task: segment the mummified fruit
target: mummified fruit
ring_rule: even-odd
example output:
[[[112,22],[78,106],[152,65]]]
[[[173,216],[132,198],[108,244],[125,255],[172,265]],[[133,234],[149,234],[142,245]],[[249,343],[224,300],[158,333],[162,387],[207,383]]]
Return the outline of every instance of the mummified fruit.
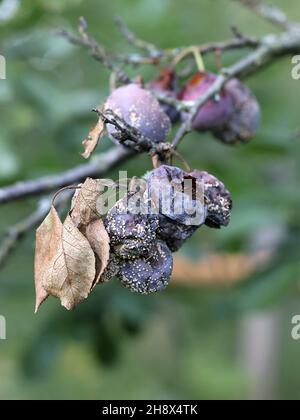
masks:
[[[152,205],[159,214],[159,228],[157,232],[157,236],[166,243],[172,252],[177,251],[189,237],[191,237],[198,228],[204,224],[206,216],[206,207],[204,203],[204,193],[202,181],[198,182],[197,179],[181,169],[173,166],[162,165],[146,175],[147,185],[147,189],[144,196]]]
[[[206,216],[206,208],[204,202],[203,188],[202,183],[197,181],[197,179],[181,169],[173,166],[163,165],[153,170],[146,175],[147,185],[147,189],[145,193],[145,197],[157,210],[161,214],[171,219],[176,222],[189,226],[199,226],[203,224]]]
[[[136,84],[128,84],[128,85],[120,87],[113,91],[106,101],[104,108],[106,110],[111,110],[127,123],[138,130],[144,136],[155,142],[159,142],[164,140],[170,131],[171,125],[170,119],[163,110],[158,102],[150,92],[142,88]],[[107,124],[107,129],[111,138],[118,141],[118,130],[111,124]]]
[[[188,173],[177,167],[163,165],[146,174],[146,187],[136,192],[130,191],[111,208],[106,217],[105,226],[110,237],[111,253],[112,260],[106,271],[104,280],[116,275],[126,287],[135,292],[146,294],[162,290],[167,286],[171,276],[173,264],[172,253],[178,250],[186,240],[192,236],[204,223],[210,227],[219,228],[228,224],[230,219],[231,201],[230,195],[221,181],[206,172],[195,170]]]
[[[156,232],[158,228],[158,217],[154,215],[149,215],[143,203],[137,209],[130,208],[130,199],[133,194],[127,194],[124,198],[118,201],[115,205],[108,213],[105,222],[106,229],[110,237],[110,243],[115,254],[121,258],[130,259],[134,259],[146,254],[156,239]]]
[[[165,165],[163,165],[147,174],[147,197],[150,202],[154,204],[159,213],[159,227],[157,232],[157,236],[166,243],[173,252],[177,251],[183,244],[183,243],[195,233],[198,228],[205,224],[210,227],[217,228],[228,225],[230,220],[230,215],[232,204],[230,193],[220,181],[215,177],[204,171],[200,171],[196,170],[188,173],[179,168]]]
[[[161,214],[159,216],[159,227],[157,233],[158,238],[164,241],[172,252],[175,252],[180,249],[187,239],[191,237],[195,233],[199,226],[191,225],[190,226],[179,223]]]
[[[166,67],[161,69],[157,77],[151,81],[147,84],[147,88],[160,95],[164,96],[168,98],[177,98],[177,91],[176,74],[174,68]],[[161,103],[161,107],[168,116],[172,123],[176,123],[180,119],[180,114],[174,106],[165,103]]]
[[[224,88],[215,99],[211,99],[200,109],[193,122],[193,129],[200,131],[213,130],[222,126],[228,119],[234,110],[232,99],[229,93]],[[217,76],[208,72],[197,72],[187,83],[179,95],[179,99],[187,101],[194,101],[199,99],[211,86],[216,80]],[[181,116],[184,121],[187,117],[187,113],[183,112]]]
[[[229,225],[232,206],[232,200],[229,191],[225,188],[224,184],[212,175],[204,171],[195,170],[191,172],[192,177],[193,176],[203,183],[204,187],[205,202],[207,207],[207,214],[205,222],[206,225],[213,228],[220,228],[221,226],[225,226]]]
[[[165,243],[161,241],[157,241],[149,250],[149,255],[132,261],[124,261],[121,265],[120,270],[118,275],[122,283],[132,291],[144,294],[148,294],[165,289],[169,282],[172,273],[173,265],[173,260],[171,252]]]
[[[233,79],[228,82],[225,87],[226,91],[230,94],[233,102],[234,110],[229,119],[225,122],[223,126],[214,130],[213,135],[225,143],[229,144],[244,143],[254,136],[259,127],[260,121],[260,107],[258,102],[250,90],[237,79]]]
[[[109,262],[107,266],[100,279],[101,283],[110,281],[113,277],[117,276],[117,275],[119,271],[119,267],[120,263],[119,262],[119,258],[112,252],[110,252],[110,257]]]

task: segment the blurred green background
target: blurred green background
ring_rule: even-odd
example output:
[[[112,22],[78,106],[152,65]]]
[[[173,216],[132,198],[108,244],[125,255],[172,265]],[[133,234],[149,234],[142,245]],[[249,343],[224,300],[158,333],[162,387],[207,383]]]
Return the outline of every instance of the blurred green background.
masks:
[[[194,261],[216,253],[240,253],[274,249],[272,261],[262,270],[258,270],[246,281],[231,287],[211,286],[174,284],[161,294],[146,297],[132,294],[115,281],[98,288],[91,297],[72,312],[66,312],[55,299],[48,299],[37,317],[33,315],[34,299],[33,269],[34,231],[28,235],[0,272],[0,313],[7,319],[7,341],[0,341],[0,399],[148,399],[213,398],[230,399],[251,398],[300,399],[300,342],[291,339],[292,317],[300,312],[300,273],[299,266],[300,244],[299,188],[300,174],[300,140],[290,138],[300,128],[299,115],[300,82],[291,78],[291,63],[289,58],[278,61],[247,81],[262,106],[262,123],[259,133],[249,145],[235,148],[225,147],[208,135],[190,134],[180,147],[180,151],[193,167],[210,171],[221,179],[232,192],[234,203],[231,226],[220,231],[203,228],[179,252]],[[0,186],[17,181],[55,173],[81,163],[81,143],[94,119],[90,110],[108,95],[108,72],[85,52],[55,35],[58,28],[77,28],[78,16],[85,16],[95,37],[113,51],[131,51],[114,26],[113,17],[119,14],[138,35],[164,48],[202,43],[230,38],[230,26],[235,25],[248,35],[260,36],[276,29],[229,0],[117,0],[109,2],[102,0],[2,0],[0,4],[0,53],[7,58],[7,79],[0,82]],[[35,209],[37,199],[30,199],[0,207],[0,227],[2,232]],[[151,167],[149,157],[140,156],[120,167],[138,176]],[[300,10],[298,1],[276,1],[292,19],[300,20]],[[228,65],[240,56],[241,52],[224,53],[222,65]],[[214,57],[205,57],[208,69],[215,70]],[[132,73],[153,74],[153,69],[133,69]],[[108,140],[104,140],[98,153],[112,146]]]

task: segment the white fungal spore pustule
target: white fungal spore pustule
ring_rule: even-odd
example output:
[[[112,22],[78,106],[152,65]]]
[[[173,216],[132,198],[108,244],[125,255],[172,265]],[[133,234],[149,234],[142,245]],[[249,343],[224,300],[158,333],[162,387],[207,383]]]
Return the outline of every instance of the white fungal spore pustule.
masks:
[[[165,243],[161,241],[157,241],[155,245],[150,250],[149,257],[137,259],[132,262],[125,261],[121,266],[119,274],[120,279],[123,284],[132,291],[144,294],[148,294],[163,290],[167,287],[172,273],[173,265],[173,260],[171,252]]]

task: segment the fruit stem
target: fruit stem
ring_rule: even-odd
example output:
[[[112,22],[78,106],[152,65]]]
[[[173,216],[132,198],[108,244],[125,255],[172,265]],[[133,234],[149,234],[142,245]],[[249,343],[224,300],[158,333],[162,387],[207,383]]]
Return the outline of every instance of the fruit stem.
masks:
[[[71,189],[79,189],[82,187],[79,185],[69,185],[71,186],[66,186],[62,188],[55,192],[52,198],[52,206],[54,206],[54,204],[55,200],[60,193],[66,190]]]
[[[171,154],[175,157],[180,161],[181,161],[186,170],[189,172],[191,171],[191,168],[185,159],[184,159],[182,155],[175,150],[173,149],[171,149]]]
[[[192,47],[192,52],[194,55],[194,56],[198,71],[201,72],[205,72],[205,67],[203,59],[201,54],[198,48],[196,47]]]
[[[174,67],[184,58],[189,54],[193,54],[196,64],[197,68],[199,72],[205,72],[205,67],[202,55],[199,50],[199,47],[195,46],[191,46],[182,50],[175,58],[173,61],[173,65]]]

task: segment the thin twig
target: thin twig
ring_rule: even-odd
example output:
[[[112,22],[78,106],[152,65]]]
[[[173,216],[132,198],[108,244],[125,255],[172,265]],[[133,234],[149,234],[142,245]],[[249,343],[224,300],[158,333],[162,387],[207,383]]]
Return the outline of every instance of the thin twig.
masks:
[[[116,63],[121,63],[127,65],[145,65],[143,64],[157,65],[161,60],[170,61],[190,47],[185,47],[163,50],[150,43],[140,39],[131,31],[122,20],[118,17],[116,22],[123,35],[128,42],[135,47],[146,51],[147,55],[142,55],[138,53],[130,53],[125,55],[119,54],[112,54],[101,44],[88,34],[86,21],[82,18],[80,20],[80,36],[77,36],[65,29],[57,31],[57,34],[65,38],[71,43],[85,48],[89,50],[93,58],[100,62],[109,70],[117,74],[119,80],[123,83],[129,83],[131,79]],[[202,55],[217,51],[223,51],[246,48],[254,48],[258,46],[259,40],[243,35],[243,37],[238,37],[227,41],[215,42],[194,46]]]
[[[243,36],[243,38],[235,38],[225,41],[215,42],[203,44],[194,47],[203,55],[213,52],[218,51],[224,51],[237,49],[248,48],[256,48],[259,44],[259,40],[255,38],[247,37]],[[181,52],[187,48],[182,47],[181,48],[177,48],[170,51],[169,54],[174,57]]]
[[[179,55],[189,47],[181,47],[177,48],[164,50],[158,50],[154,53],[147,55],[143,55],[136,53],[129,54],[123,55],[116,55],[115,58],[116,60],[125,64],[137,65],[141,65],[148,64],[156,65],[161,61],[168,62],[173,59],[178,55]],[[256,48],[259,44],[259,40],[255,38],[247,37],[241,38],[234,38],[226,41],[222,41],[203,44],[195,46],[193,47],[196,49],[203,55],[204,55],[218,51],[223,52],[230,50],[243,49],[251,49]],[[187,55],[184,60],[190,59]]]
[[[177,109],[178,112],[185,111],[189,111],[193,108],[194,104],[194,101],[184,101],[168,96],[165,95],[154,90],[150,91],[156,98],[159,102],[170,105]]]
[[[264,3],[260,0],[235,0],[252,10],[258,15],[264,19],[278,26],[282,29],[286,30],[290,30],[295,26],[300,26],[294,22],[290,21],[286,15],[279,7],[269,4]]]
[[[103,111],[96,109],[94,111],[103,119],[104,124],[110,124],[114,125],[117,131],[114,135],[119,141],[123,145],[135,151],[140,152],[148,152],[151,157],[156,156],[160,159],[161,162],[165,162],[168,161],[168,158],[173,155],[182,161],[186,167],[189,167],[187,163],[179,153],[175,151],[175,147],[173,147],[170,143],[164,142],[156,142],[144,136],[134,127],[130,125],[111,110],[107,110]]]
[[[118,133],[118,140],[121,144],[125,146],[130,147],[137,151],[150,151],[151,149],[156,147],[154,142],[150,139],[142,135],[139,130],[129,124],[110,109],[103,111],[97,109],[93,110],[100,116],[105,124],[110,124],[114,125],[117,129]]]
[[[8,258],[26,234],[28,232],[35,228],[46,216],[50,209],[52,201],[51,197],[47,197],[40,200],[36,209],[34,212],[6,230],[3,241],[0,244],[0,267],[2,269]],[[56,203],[57,207],[61,207],[70,199],[71,195],[70,193],[64,193],[58,198]]]
[[[130,77],[119,67],[117,66],[115,61],[111,55],[106,49],[106,48],[97,42],[93,37],[88,34],[87,29],[87,24],[84,18],[80,18],[79,28],[80,32],[80,36],[76,36],[64,29],[56,32],[58,35],[67,39],[70,43],[87,48],[90,52],[93,58],[102,63],[104,67],[111,71],[115,73],[118,80],[123,83],[130,83],[131,81]]]
[[[152,58],[156,57],[158,58],[164,55],[163,51],[158,49],[155,45],[149,42],[143,40],[139,38],[130,30],[121,17],[117,16],[115,19],[115,22],[121,33],[127,41],[130,44],[139,49],[141,49],[147,52]]]

